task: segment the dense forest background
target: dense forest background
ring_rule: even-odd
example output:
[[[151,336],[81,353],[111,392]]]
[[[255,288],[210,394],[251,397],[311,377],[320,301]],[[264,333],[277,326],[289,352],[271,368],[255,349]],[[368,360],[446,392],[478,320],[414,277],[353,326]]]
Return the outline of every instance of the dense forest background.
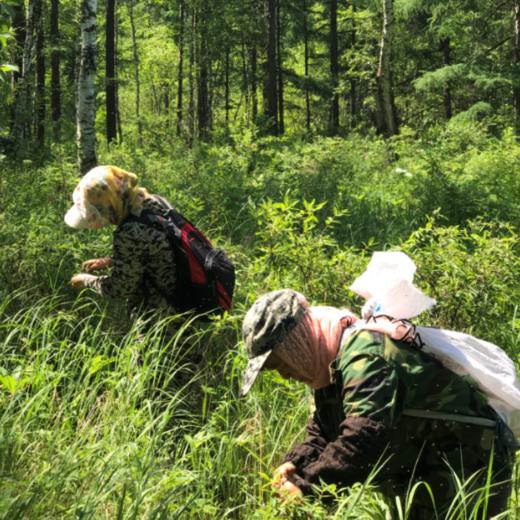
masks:
[[[248,129],[256,135],[347,136],[354,132],[394,136],[403,128],[421,131],[452,118],[477,120],[492,114],[492,129],[496,135],[507,125],[520,132],[520,3],[511,0],[495,3],[476,0],[439,2],[414,0],[352,2],[303,0],[246,2],[200,0],[99,2],[95,0],[76,2],[8,0],[2,3],[0,23],[2,27],[2,135],[24,152],[35,142],[48,151],[51,144],[71,141],[76,129],[83,170],[96,162],[96,145],[93,132],[108,143],[134,143],[159,148],[181,139],[187,144],[229,138]]]
[[[419,322],[466,331],[501,345],[518,364],[520,347],[520,241],[520,1],[446,0],[317,1],[117,0],[3,0],[0,11],[0,518],[388,518],[390,509],[369,481],[355,486],[332,503],[307,502],[297,507],[279,502],[270,490],[269,475],[295,440],[302,437],[310,400],[302,385],[266,373],[247,399],[237,397],[245,356],[240,341],[241,320],[249,305],[263,292],[288,286],[301,291],[312,301],[359,310],[362,303],[348,288],[375,250],[401,249],[417,263],[417,285],[440,302]],[[72,231],[62,222],[78,178],[95,164],[114,164],[137,174],[143,186],[168,198],[231,256],[238,271],[233,311],[202,328],[188,324],[171,335],[170,317],[146,326],[125,316],[124,302],[104,301],[86,291],[75,295],[68,282],[83,260],[110,253],[112,230]],[[460,493],[447,518],[481,518],[468,504],[469,490],[460,482]],[[511,518],[520,511],[516,478],[511,503]],[[396,504],[397,517],[406,519],[409,503]],[[491,489],[478,490],[483,501]]]

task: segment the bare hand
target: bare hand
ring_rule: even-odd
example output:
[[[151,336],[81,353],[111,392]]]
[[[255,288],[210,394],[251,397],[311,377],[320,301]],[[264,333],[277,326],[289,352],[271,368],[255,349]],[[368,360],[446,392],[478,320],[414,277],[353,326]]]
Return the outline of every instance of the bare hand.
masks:
[[[295,473],[296,469],[295,465],[291,462],[286,462],[278,467],[273,473],[272,486],[275,488],[280,488],[285,482],[289,480],[291,476]]]
[[[303,494],[300,488],[290,481],[286,480],[281,486],[276,489],[276,493],[281,497],[284,503],[288,503],[297,502],[303,499]]]
[[[71,285],[74,289],[79,290],[85,287],[86,287],[86,282],[89,280],[96,278],[97,277],[87,274],[81,273],[73,276],[70,281]]]
[[[82,270],[89,272],[105,269],[112,265],[112,259],[109,257],[105,257],[103,258],[95,259],[91,259],[86,261],[82,263]]]

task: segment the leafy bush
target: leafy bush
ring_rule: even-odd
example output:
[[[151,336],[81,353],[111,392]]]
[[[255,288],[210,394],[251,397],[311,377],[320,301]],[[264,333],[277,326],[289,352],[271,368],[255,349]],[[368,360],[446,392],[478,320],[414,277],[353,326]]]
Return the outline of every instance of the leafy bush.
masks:
[[[143,185],[168,198],[232,256],[238,270],[233,312],[201,329],[189,326],[171,335],[167,320],[146,326],[128,321],[115,304],[72,293],[67,282],[85,258],[107,255],[111,246],[111,231],[69,231],[62,221],[78,176],[66,148],[55,148],[56,160],[42,166],[0,162],[0,509],[5,517],[138,517],[329,518],[384,518],[390,515],[388,506],[368,483],[356,485],[349,493],[328,489],[337,499],[333,505],[309,502],[297,507],[280,503],[271,493],[268,476],[291,444],[302,436],[309,409],[306,389],[274,374],[264,374],[248,399],[238,399],[238,388],[246,359],[239,342],[241,321],[246,310],[259,293],[287,286],[302,291],[312,303],[344,306],[356,311],[362,303],[347,287],[363,271],[374,249],[400,249],[408,253],[418,265],[417,284],[440,303],[419,322],[467,331],[502,345],[516,361],[520,336],[518,314],[520,265],[518,235],[519,167],[520,148],[510,133],[491,138],[480,124],[457,120],[420,138],[408,129],[390,141],[354,135],[346,140],[324,138],[311,142],[231,134],[224,145],[210,144],[187,149],[181,143],[171,142],[169,153],[118,146],[102,151],[100,163],[114,163],[137,173]],[[400,504],[402,519],[408,504]]]
[[[328,217],[321,228],[319,214],[325,208],[325,203],[317,203],[313,201],[300,203],[286,196],[282,202],[265,201],[257,208],[252,206],[251,210],[257,215],[258,225],[255,242],[254,258],[248,271],[252,279],[247,281],[249,301],[254,300],[257,294],[283,287],[290,287],[299,290],[312,300],[330,304],[344,305],[347,297],[347,286],[357,268],[364,263],[364,258],[351,248],[340,248],[331,234],[342,214],[336,212],[336,218]]]
[[[428,294],[433,296],[439,301],[430,314],[435,325],[447,328],[466,331],[503,346],[514,358],[517,351],[520,323],[516,317],[520,298],[520,260],[518,253],[520,244],[516,233],[510,227],[476,221],[469,223],[468,228],[462,229],[456,226],[436,227],[432,219],[425,227],[414,232],[402,246],[416,261],[418,268],[418,279]]]

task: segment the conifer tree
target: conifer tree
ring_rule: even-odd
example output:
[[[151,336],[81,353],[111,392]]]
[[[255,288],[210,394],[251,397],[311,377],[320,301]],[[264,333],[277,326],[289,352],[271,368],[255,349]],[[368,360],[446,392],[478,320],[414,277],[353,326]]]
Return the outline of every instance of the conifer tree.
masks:
[[[116,85],[116,48],[115,44],[116,38],[116,0],[106,0],[106,24],[105,28],[106,32],[105,45],[105,81],[106,103],[106,138],[108,143],[114,142],[117,138],[116,125],[117,106],[116,97],[117,92]]]
[[[394,135],[398,132],[398,128],[394,97],[392,75],[392,52],[394,23],[393,0],[382,0],[383,12],[383,20],[380,44],[379,62],[376,79],[377,81],[377,118],[379,130],[382,134],[389,136]]]
[[[59,23],[59,0],[51,0],[50,13],[49,20],[50,24],[49,31],[49,38],[51,49],[51,118],[53,126],[53,137],[55,142],[59,142],[61,138],[61,96],[60,73],[60,67],[61,55],[59,47],[60,40]]]
[[[277,76],[276,37],[277,32],[276,29],[276,0],[264,0],[265,38],[266,60],[264,70],[264,115],[266,122],[265,132],[275,135],[278,133],[278,99]]]
[[[81,36],[80,59],[80,64],[78,82],[77,107],[76,121],[77,133],[78,159],[80,171],[84,173],[97,164],[95,124],[96,106],[96,91],[95,86],[96,64],[96,26],[97,0],[81,0],[80,9],[80,32]]]

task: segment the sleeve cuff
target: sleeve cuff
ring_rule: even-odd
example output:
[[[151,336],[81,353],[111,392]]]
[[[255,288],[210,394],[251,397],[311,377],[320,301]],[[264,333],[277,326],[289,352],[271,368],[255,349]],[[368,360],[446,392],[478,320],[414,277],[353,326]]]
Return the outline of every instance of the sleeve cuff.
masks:
[[[308,496],[313,494],[314,490],[312,484],[306,480],[297,473],[294,473],[289,480],[301,490],[304,496]]]

